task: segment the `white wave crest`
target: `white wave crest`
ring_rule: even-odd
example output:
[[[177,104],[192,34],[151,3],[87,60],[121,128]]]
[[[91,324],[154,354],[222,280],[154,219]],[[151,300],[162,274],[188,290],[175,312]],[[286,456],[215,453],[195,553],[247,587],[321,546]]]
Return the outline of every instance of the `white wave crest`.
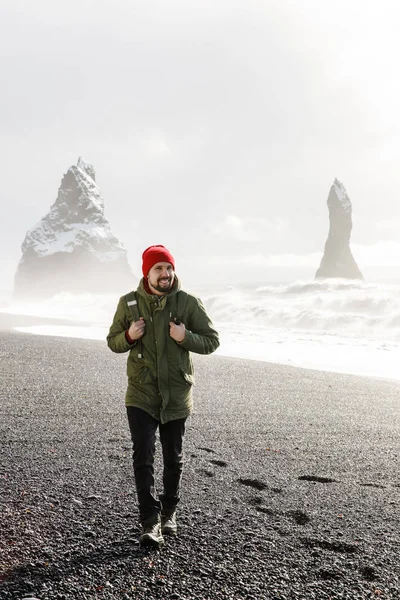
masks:
[[[220,334],[221,346],[217,353],[245,358],[252,358],[312,368],[399,378],[398,364],[400,359],[400,285],[379,284],[344,280],[298,281],[288,285],[273,285],[258,287],[230,287],[218,292],[199,294]],[[5,312],[72,321],[70,326],[59,322],[52,325],[23,328],[26,332],[104,339],[113,318],[119,296],[114,294],[98,296],[89,294],[75,295],[64,293],[38,304],[3,305],[1,310]]]
[[[206,298],[206,304],[214,319],[221,322],[240,322],[262,328],[286,328],[307,330],[315,332],[336,333],[363,336],[389,336],[393,339],[400,339],[400,285],[394,285],[367,283],[359,281],[335,280],[297,282],[287,285],[258,287],[254,291],[237,289]]]

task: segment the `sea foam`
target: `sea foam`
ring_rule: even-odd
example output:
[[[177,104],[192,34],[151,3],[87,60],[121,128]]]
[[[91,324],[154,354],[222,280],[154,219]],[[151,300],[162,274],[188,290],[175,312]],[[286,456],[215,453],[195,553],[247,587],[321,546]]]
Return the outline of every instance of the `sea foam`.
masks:
[[[217,353],[225,355],[281,363],[310,368],[400,379],[398,365],[400,361],[400,285],[342,280],[298,281],[292,283],[254,286],[232,286],[219,289],[188,290],[200,296],[221,337],[221,346]],[[120,295],[113,294],[98,296],[90,294],[75,295],[63,293],[38,304],[30,303],[3,306],[1,310],[16,314],[32,315],[74,321],[72,326],[53,324],[18,329],[39,334],[105,339]]]

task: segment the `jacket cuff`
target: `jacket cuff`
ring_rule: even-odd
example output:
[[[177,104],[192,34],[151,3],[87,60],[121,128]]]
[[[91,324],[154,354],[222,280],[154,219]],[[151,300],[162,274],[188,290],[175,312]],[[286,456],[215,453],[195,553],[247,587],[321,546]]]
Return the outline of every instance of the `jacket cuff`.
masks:
[[[129,335],[128,330],[125,331],[125,336],[126,340],[129,345],[132,345],[136,344],[137,340],[132,340]]]
[[[186,328],[185,335],[184,339],[180,342],[175,342],[179,345],[185,347],[185,345],[188,340],[190,336],[189,334],[191,333]]]

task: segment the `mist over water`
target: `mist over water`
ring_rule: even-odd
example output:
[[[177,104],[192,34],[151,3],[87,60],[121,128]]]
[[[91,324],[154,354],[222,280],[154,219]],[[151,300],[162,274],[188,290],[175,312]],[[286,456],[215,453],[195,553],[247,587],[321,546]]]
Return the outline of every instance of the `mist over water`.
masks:
[[[221,335],[221,347],[217,352],[222,355],[261,360],[330,371],[379,376],[399,379],[400,343],[400,285],[333,279],[329,280],[301,280],[290,283],[259,286],[230,286],[219,289],[189,290],[199,295]],[[63,293],[40,303],[4,303],[0,309],[4,312],[55,319],[50,324],[19,329],[27,332],[98,339],[105,339],[119,298],[118,294],[95,295],[89,294],[76,295]],[[71,326],[57,324],[56,319],[71,320]]]
[[[318,281],[299,281],[289,284],[261,286],[251,290],[232,289],[206,299],[210,311],[215,319],[222,321],[241,322],[253,327],[308,331],[316,333],[325,333],[351,335],[366,337],[377,336],[400,341],[400,285],[387,285],[337,279]]]

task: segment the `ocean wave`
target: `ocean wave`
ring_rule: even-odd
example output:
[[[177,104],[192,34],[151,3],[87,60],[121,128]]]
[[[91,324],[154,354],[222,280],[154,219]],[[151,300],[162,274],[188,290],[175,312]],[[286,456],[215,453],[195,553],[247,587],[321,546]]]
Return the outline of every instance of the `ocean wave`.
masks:
[[[265,286],[261,288],[232,287],[214,293],[200,294],[208,312],[220,334],[221,346],[217,352],[226,355],[343,372],[398,378],[398,363],[400,355],[400,286],[371,284],[363,282],[335,281],[329,282],[298,282],[288,285]],[[11,313],[67,319],[74,321],[73,326],[58,325],[38,326],[19,329],[28,333],[51,335],[104,339],[113,318],[119,296],[113,294],[97,296],[92,294],[77,295],[64,293],[37,304],[8,305],[1,310]]]
[[[257,287],[254,291],[236,289],[207,298],[205,303],[214,319],[222,323],[237,321],[258,326],[262,328],[290,328],[317,331],[366,336],[389,335],[396,340],[400,335],[400,286],[379,284],[342,280],[296,282],[286,285]]]
[[[384,288],[390,289],[394,293],[400,293],[400,285],[390,284],[385,284],[366,282],[362,280],[353,280],[338,278],[329,279],[301,280],[286,284],[259,286],[255,288],[257,294],[287,295],[319,292],[323,293],[328,292],[351,292],[355,290],[366,291],[378,291]]]
[[[271,329],[288,329],[356,336],[370,336],[395,339],[400,339],[400,285],[367,283],[362,281],[332,280],[316,281],[298,281],[285,285],[280,284],[251,288],[232,287],[201,297],[214,323],[237,330],[248,327],[267,331]],[[12,313],[68,319],[109,327],[112,320],[119,297],[115,294],[98,295],[61,293],[40,303],[10,305],[2,310]]]

